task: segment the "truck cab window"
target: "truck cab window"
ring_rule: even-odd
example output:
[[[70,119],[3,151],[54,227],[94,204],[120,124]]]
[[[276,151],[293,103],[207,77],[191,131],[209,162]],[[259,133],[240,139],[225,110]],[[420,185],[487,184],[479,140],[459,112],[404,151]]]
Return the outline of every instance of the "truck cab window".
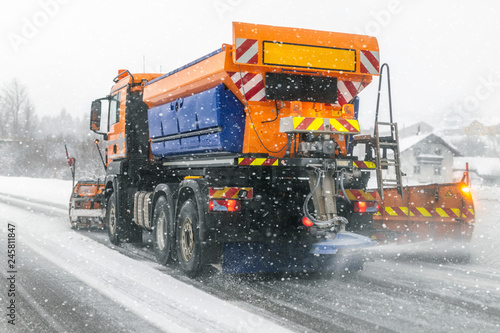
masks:
[[[109,105],[109,125],[113,125],[119,121],[120,107],[121,93],[119,93],[111,97],[111,99]]]

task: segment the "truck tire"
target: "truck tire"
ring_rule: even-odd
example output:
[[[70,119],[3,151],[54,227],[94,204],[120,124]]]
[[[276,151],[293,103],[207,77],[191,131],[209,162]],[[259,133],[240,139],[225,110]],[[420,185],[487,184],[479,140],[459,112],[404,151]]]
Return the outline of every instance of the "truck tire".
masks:
[[[117,212],[116,197],[115,193],[113,193],[108,200],[106,212],[105,222],[108,233],[109,238],[111,243],[115,245],[119,244],[120,240],[118,236],[118,225]]]
[[[202,266],[201,259],[201,245],[198,226],[199,220],[197,207],[194,201],[189,198],[182,206],[178,217],[176,237],[177,251],[177,257],[182,270],[188,277],[195,277],[200,271]]]
[[[117,204],[116,197],[116,193],[112,193],[108,201],[106,212],[106,222],[105,220],[106,227],[111,244],[117,245],[121,242],[128,243],[136,243],[142,241],[142,233],[141,229],[132,222],[124,220],[122,216],[119,212],[119,208]]]
[[[72,219],[71,218],[71,202],[70,202],[68,214],[69,214],[69,218],[71,229],[76,229],[76,223],[73,223]]]
[[[173,222],[171,216],[171,211],[165,196],[160,196],[157,201],[154,209],[153,220],[153,243],[155,255],[158,263],[165,265],[171,262],[171,253],[173,237]]]

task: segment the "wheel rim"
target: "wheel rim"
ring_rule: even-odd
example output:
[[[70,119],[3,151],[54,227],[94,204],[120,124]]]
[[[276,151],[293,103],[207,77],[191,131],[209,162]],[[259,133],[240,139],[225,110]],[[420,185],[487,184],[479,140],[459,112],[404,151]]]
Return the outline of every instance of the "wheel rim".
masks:
[[[186,262],[190,261],[193,255],[194,245],[194,235],[192,225],[192,221],[188,218],[186,218],[183,223],[182,226],[180,244],[181,251],[183,258]]]
[[[156,231],[156,235],[158,247],[159,250],[164,250],[166,246],[166,236],[165,232],[166,228],[166,216],[164,212],[161,212],[157,222]]]
[[[110,207],[109,220],[109,229],[111,233],[111,234],[115,234],[116,228],[116,222],[115,209],[115,205],[113,204],[112,203]]]

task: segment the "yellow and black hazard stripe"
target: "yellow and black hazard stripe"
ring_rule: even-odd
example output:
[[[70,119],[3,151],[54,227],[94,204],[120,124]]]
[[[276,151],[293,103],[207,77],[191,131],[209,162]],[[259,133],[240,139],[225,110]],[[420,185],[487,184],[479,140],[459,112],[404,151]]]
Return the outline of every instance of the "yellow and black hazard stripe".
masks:
[[[378,193],[379,192],[375,190],[373,191],[366,191],[359,189],[346,189],[345,192],[346,194],[348,199],[352,201],[378,201],[380,198]]]
[[[421,207],[384,207],[384,215],[389,216],[398,217],[425,217],[448,218],[474,218],[474,209],[469,208],[464,209],[456,208],[436,208],[436,209]],[[373,215],[382,215],[381,212],[378,212]]]
[[[366,161],[353,161],[353,165],[360,169],[374,169],[376,168],[376,164],[374,162]]]
[[[318,132],[330,133],[349,134],[358,134],[360,131],[359,121],[355,119],[331,118],[301,117],[287,117],[280,120],[280,131],[287,133],[295,133]]]
[[[224,187],[220,188],[216,187],[209,187],[209,198],[212,199],[253,199],[253,188],[249,187]]]
[[[349,133],[360,133],[359,123],[357,120],[353,119],[327,118],[303,117],[293,117],[293,129],[301,131],[324,131],[328,132]]]
[[[275,158],[238,158],[238,165],[243,166],[278,166],[279,164],[279,159]]]

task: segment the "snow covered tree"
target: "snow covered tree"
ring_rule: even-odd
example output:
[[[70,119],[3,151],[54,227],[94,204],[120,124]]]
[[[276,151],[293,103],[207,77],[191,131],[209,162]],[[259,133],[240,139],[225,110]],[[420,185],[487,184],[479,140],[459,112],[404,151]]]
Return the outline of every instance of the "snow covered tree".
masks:
[[[16,79],[12,79],[11,81],[4,85],[0,93],[1,97],[0,102],[0,115],[3,123],[2,136],[10,138],[19,139],[26,137],[26,134],[32,131],[30,127],[33,121],[34,115],[34,107],[28,95],[26,86],[21,83]]]

